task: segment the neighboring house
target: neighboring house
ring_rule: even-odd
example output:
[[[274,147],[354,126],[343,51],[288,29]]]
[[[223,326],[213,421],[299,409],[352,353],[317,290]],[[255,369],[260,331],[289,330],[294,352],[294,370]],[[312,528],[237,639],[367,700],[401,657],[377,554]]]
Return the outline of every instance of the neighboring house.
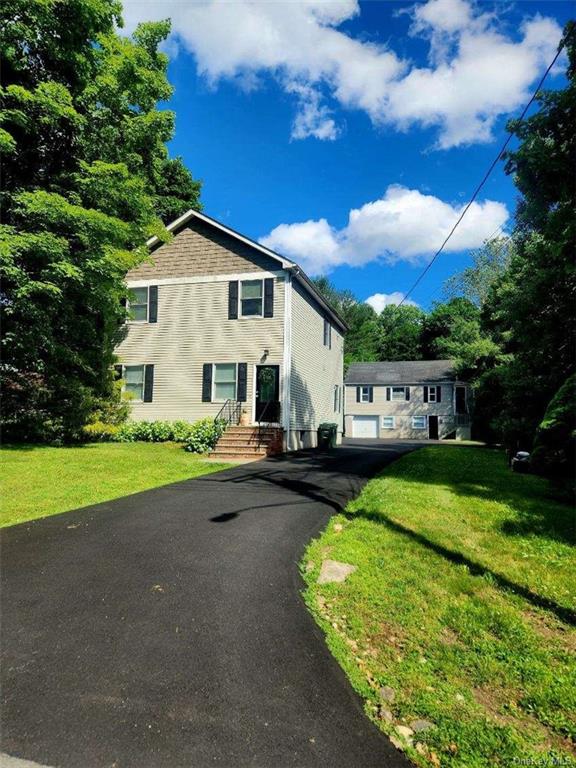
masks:
[[[167,227],[175,236],[165,244],[153,237],[148,243],[151,259],[130,271],[126,279],[131,292],[128,321],[116,349],[125,390],[132,394],[132,417],[137,420],[180,419],[191,422],[204,417],[215,417],[220,413],[234,423],[273,424],[283,429],[283,446],[289,450],[316,445],[317,426],[323,422],[338,423],[339,440],[343,430],[343,341],[346,325],[321,296],[304,272],[294,263],[203,214],[191,210]]]
[[[440,439],[448,438],[470,439],[470,387],[456,376],[453,362],[449,360],[430,361],[406,361],[350,364],[345,381],[345,431],[347,436],[362,438]]]

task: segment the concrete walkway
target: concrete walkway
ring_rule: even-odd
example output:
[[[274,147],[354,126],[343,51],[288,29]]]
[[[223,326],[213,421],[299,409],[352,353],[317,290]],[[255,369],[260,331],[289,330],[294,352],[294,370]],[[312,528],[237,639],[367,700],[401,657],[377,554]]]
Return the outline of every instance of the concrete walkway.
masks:
[[[264,768],[379,768],[407,766],[407,762],[364,716],[361,703],[325,646],[324,637],[303,605],[298,564],[306,544],[378,469],[415,446],[408,443],[355,443],[324,454],[302,452],[287,459],[270,459],[4,530],[2,538],[2,753],[56,768],[202,768],[209,766]]]

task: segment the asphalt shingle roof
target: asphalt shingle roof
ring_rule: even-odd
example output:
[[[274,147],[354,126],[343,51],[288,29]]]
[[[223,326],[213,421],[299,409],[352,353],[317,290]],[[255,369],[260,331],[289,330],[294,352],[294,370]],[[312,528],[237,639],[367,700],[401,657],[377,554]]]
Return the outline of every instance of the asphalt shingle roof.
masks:
[[[451,381],[455,380],[454,362],[450,360],[433,360],[429,361],[396,361],[369,363],[354,363],[350,365],[344,382],[351,385],[359,384],[370,385],[402,385]]]

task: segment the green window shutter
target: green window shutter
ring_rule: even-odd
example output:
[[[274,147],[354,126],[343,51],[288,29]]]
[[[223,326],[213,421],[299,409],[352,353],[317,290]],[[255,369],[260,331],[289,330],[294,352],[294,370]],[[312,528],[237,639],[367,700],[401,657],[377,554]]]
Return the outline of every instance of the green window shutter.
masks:
[[[121,379],[122,379],[123,370],[123,366],[119,364],[118,365],[114,365],[114,380],[117,381]]]
[[[410,400],[410,387],[406,387],[405,390],[405,400],[408,401]]]
[[[392,388],[388,387],[386,389],[386,400],[389,401],[391,400],[391,389]]]
[[[237,370],[237,400],[240,402],[245,402],[247,398],[247,363],[238,363]]]
[[[372,403],[373,401],[373,387],[369,387],[369,402]]]
[[[205,363],[203,366],[202,391],[202,402],[211,402],[212,398],[212,373],[213,367],[211,363]]]
[[[274,317],[274,278],[266,278],[264,281],[264,317]]]
[[[149,286],[148,309],[148,323],[157,323],[158,309],[158,285],[153,285]]]
[[[441,386],[437,386],[436,389],[436,394],[437,392],[436,399],[439,404],[441,401],[441,394],[442,388]]]
[[[361,402],[361,387],[357,386],[356,389],[356,402],[359,403]]]
[[[428,386],[424,386],[423,390],[424,390],[423,398],[423,402],[426,403],[428,403]]]
[[[143,402],[148,403],[153,401],[154,370],[154,365],[150,364],[144,365],[144,383]]]
[[[228,319],[238,319],[238,292],[239,286],[238,281],[230,281],[229,284],[228,309]]]

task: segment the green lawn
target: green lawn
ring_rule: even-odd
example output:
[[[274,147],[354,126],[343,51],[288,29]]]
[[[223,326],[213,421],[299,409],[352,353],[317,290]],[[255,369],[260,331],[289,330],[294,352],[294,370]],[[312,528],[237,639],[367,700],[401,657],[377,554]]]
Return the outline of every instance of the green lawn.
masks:
[[[327,635],[328,645],[366,702],[366,712],[421,766],[437,765],[467,768],[518,764],[575,765],[576,709],[575,619],[576,595],[575,516],[572,507],[554,499],[541,478],[511,474],[501,453],[484,448],[451,446],[428,447],[402,458],[369,483],[345,513],[333,518],[326,532],[309,546],[301,568],[307,583],[306,602]],[[358,567],[343,584],[316,585],[322,559],[338,560]],[[404,740],[397,728],[421,719],[435,725]],[[384,686],[394,689],[393,702],[385,701],[379,690]]]
[[[226,468],[226,464],[208,463],[198,456],[184,451],[181,445],[169,443],[109,443],[105,444],[90,444],[74,447],[17,446],[2,448],[2,503],[0,509],[0,527],[67,511]]]

